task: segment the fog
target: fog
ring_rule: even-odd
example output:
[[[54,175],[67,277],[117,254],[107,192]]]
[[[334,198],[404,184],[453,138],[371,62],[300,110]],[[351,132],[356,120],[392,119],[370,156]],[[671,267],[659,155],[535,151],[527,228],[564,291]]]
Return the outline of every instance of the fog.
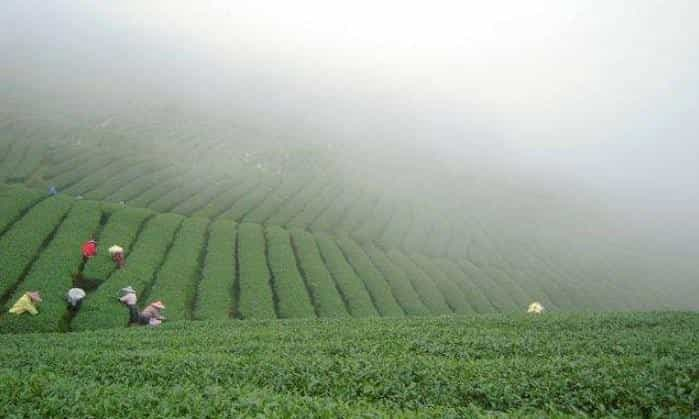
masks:
[[[579,191],[593,191],[608,205],[644,224],[674,225],[674,234],[694,235],[697,231],[699,156],[697,100],[699,93],[699,3],[692,1],[547,1],[435,2],[361,1],[339,4],[319,1],[253,2],[120,1],[116,2],[4,0],[0,16],[0,111],[43,117],[97,118],[112,115],[136,115],[159,106],[196,118],[227,121],[294,141],[335,142],[353,148],[381,146],[388,154],[426,156],[454,168],[487,165],[515,177],[525,172],[533,182],[562,188],[574,195]]]

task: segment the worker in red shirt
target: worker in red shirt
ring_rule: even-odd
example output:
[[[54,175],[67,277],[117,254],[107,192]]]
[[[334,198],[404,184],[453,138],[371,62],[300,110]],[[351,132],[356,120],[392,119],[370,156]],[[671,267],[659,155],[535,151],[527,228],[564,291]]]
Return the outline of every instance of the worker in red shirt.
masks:
[[[83,261],[86,262],[97,254],[97,242],[93,239],[90,240],[83,244],[81,249],[83,257]]]

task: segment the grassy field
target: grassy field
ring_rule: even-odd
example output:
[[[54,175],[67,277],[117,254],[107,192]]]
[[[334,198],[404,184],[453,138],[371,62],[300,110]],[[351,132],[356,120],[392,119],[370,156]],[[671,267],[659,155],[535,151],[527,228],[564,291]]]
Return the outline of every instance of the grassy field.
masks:
[[[699,416],[699,314],[658,312],[641,314],[553,314],[537,317],[518,315],[459,316],[405,319],[344,319],[228,322],[174,322],[157,329],[138,328],[63,334],[37,334],[4,336],[0,348],[0,416],[5,417],[466,417],[492,417],[506,414],[512,417],[624,417],[687,418]]]

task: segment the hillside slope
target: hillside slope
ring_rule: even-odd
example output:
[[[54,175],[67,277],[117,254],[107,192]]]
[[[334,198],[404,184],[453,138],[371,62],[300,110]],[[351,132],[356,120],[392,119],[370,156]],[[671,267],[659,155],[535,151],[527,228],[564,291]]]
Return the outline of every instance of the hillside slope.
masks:
[[[250,223],[237,224],[228,220],[217,221],[72,198],[65,195],[46,197],[19,186],[2,186],[0,190],[0,204],[8,210],[1,214],[4,231],[0,232],[0,270],[2,277],[0,284],[0,332],[63,331],[121,327],[126,325],[125,311],[117,299],[119,289],[131,285],[137,290],[142,304],[149,300],[164,299],[170,319],[199,320],[228,318],[249,319],[321,317],[412,316],[500,312],[523,312],[531,301],[543,301],[549,311],[599,311],[647,309],[654,290],[623,283],[621,279],[596,282],[553,274],[529,277],[513,268],[477,265],[467,259],[443,259],[357,242],[346,235],[333,236]],[[40,290],[44,299],[39,317],[7,315],[7,308],[28,290]],[[87,287],[88,295],[80,311],[74,318],[68,314],[62,296],[72,286]],[[94,234],[101,244],[99,255],[86,263],[81,262],[79,245]],[[118,271],[105,250],[113,244],[118,244],[126,250],[126,266]],[[532,265],[533,272],[543,272],[544,268]],[[509,274],[520,274],[514,282]]]

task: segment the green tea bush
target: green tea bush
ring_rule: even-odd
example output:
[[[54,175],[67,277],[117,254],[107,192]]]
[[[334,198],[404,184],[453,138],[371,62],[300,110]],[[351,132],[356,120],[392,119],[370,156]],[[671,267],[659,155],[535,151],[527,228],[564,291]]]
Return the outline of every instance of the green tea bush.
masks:
[[[60,223],[73,204],[74,200],[66,197],[58,196],[43,200],[30,209],[26,214],[9,228],[0,238],[0,247],[2,254],[2,262],[0,266],[0,296],[3,296],[15,286],[24,272],[28,268],[38,255],[44,241],[51,238],[51,234]]]
[[[422,301],[403,271],[396,267],[383,252],[371,243],[368,243],[363,246],[367,254],[389,284],[392,292],[399,304],[407,315],[429,315],[430,311]]]
[[[456,314],[473,314],[477,312],[470,301],[470,295],[465,294],[462,289],[450,278],[439,269],[439,264],[433,259],[428,258],[422,255],[412,255],[411,260],[425,273],[427,277],[433,280],[449,305]]]
[[[186,319],[191,320],[195,296],[200,275],[200,254],[205,245],[206,231],[210,220],[198,218],[186,218],[177,234],[164,262],[159,271],[148,296],[149,300],[161,300],[166,304],[168,311],[168,320],[173,321]]]
[[[124,268],[118,270],[93,293],[87,296],[80,310],[72,323],[72,329],[77,331],[124,326],[128,323],[128,314],[126,309],[118,299],[120,289],[131,285],[140,297],[150,287],[156,273],[163,262],[167,252],[176,232],[183,221],[183,217],[173,214],[160,214],[149,220],[133,246]],[[140,301],[141,306],[148,301]]]
[[[399,269],[403,272],[412,285],[413,288],[429,311],[433,314],[439,315],[452,314],[452,310],[436,283],[437,278],[427,276],[417,265],[406,256],[394,249],[386,253],[391,262]]]
[[[229,318],[234,309],[234,282],[236,274],[236,247],[237,233],[235,223],[230,220],[217,220],[209,225],[209,237],[206,249],[206,254],[200,282],[198,286],[197,299],[194,309],[194,318],[198,320],[221,320]]]
[[[511,312],[524,310],[526,306],[524,308],[517,304],[507,292],[501,288],[500,284],[497,283],[476,266],[467,261],[462,261],[460,265],[469,280],[476,284],[481,289],[492,305],[496,308],[498,312]]]
[[[342,297],[332,277],[328,271],[322,259],[314,237],[309,233],[302,230],[292,230],[291,233],[292,244],[295,250],[299,268],[303,275],[307,287],[315,304],[315,309],[319,317],[346,317],[349,315]]]
[[[22,215],[22,213],[30,208],[46,195],[38,191],[27,189],[17,186],[7,186],[0,189],[0,234],[4,231]]]
[[[340,236],[337,241],[339,247],[345,256],[349,264],[353,267],[357,274],[364,282],[366,288],[371,296],[377,310],[381,316],[390,317],[402,317],[405,313],[394,297],[390,286],[382,274],[374,265],[369,257],[357,243],[345,236]]]
[[[27,291],[40,291],[43,300],[39,307],[39,314],[35,316],[27,315],[8,315],[0,319],[0,331],[4,333],[9,332],[54,332],[59,331],[63,317],[66,311],[65,293],[73,286],[73,275],[77,272],[82,260],[80,249],[80,243],[93,231],[97,228],[100,220],[101,211],[97,203],[90,201],[83,201],[75,204],[57,230],[55,235],[46,248],[36,259],[26,277],[18,287],[8,302],[8,306],[12,304]]]
[[[278,314],[280,318],[294,318],[315,317],[316,315],[304,281],[297,268],[294,253],[291,245],[289,232],[277,226],[270,226],[265,229],[265,234],[267,245],[268,261],[273,277],[272,283],[277,297]]]
[[[262,203],[247,214],[244,218],[244,222],[257,223],[264,223],[286,202],[296,196],[311,180],[305,173],[294,176],[288,176],[283,178],[278,190],[266,197]]]
[[[262,181],[255,189],[250,192],[245,194],[237,200],[233,206],[221,214],[221,218],[226,218],[238,221],[244,218],[245,215],[263,202],[267,196],[273,192],[279,185],[279,178],[269,175],[264,177]]]
[[[118,209],[111,214],[97,237],[98,243],[98,250],[97,255],[91,258],[85,265],[83,269],[82,274],[86,279],[100,283],[108,279],[117,267],[108,252],[108,248],[115,244],[121,246],[124,250],[127,266],[129,262],[128,258],[133,244],[136,239],[141,228],[146,220],[155,214],[151,211],[146,209],[126,207]],[[88,234],[74,245],[78,250],[83,242],[89,240],[91,234]],[[98,233],[96,231],[89,233]]]
[[[490,303],[480,288],[469,278],[467,278],[463,271],[453,262],[447,259],[438,259],[438,266],[451,281],[461,288],[466,299],[474,310],[478,313],[491,313],[496,311],[495,307]]]
[[[252,176],[245,177],[243,181],[234,180],[229,190],[215,198],[199,210],[192,215],[207,218],[216,218],[230,208],[243,196],[255,190],[262,180],[261,176],[257,175],[250,175]]]
[[[119,188],[110,195],[105,198],[105,200],[113,202],[130,202],[136,197],[142,194],[147,190],[155,186],[165,182],[174,177],[181,171],[173,166],[168,166],[151,173],[147,176],[131,182],[121,184]]]
[[[238,232],[239,250],[238,254],[239,272],[239,303],[235,315],[244,319],[262,319],[275,318],[274,298],[271,283],[271,273],[267,264],[266,246],[263,228],[260,224],[241,223]]]
[[[151,161],[133,161],[130,165],[118,173],[104,179],[102,183],[97,187],[84,194],[85,198],[96,200],[104,200],[126,185],[135,184],[140,184],[142,179],[147,179],[152,173],[156,172],[159,168],[158,164]]]
[[[327,234],[319,233],[315,236],[318,247],[326,268],[333,279],[343,297],[349,311],[353,317],[367,317],[376,316],[379,314],[364,283],[347,261],[333,238]],[[396,307],[401,313],[400,308]],[[378,279],[383,281],[382,277]]]

